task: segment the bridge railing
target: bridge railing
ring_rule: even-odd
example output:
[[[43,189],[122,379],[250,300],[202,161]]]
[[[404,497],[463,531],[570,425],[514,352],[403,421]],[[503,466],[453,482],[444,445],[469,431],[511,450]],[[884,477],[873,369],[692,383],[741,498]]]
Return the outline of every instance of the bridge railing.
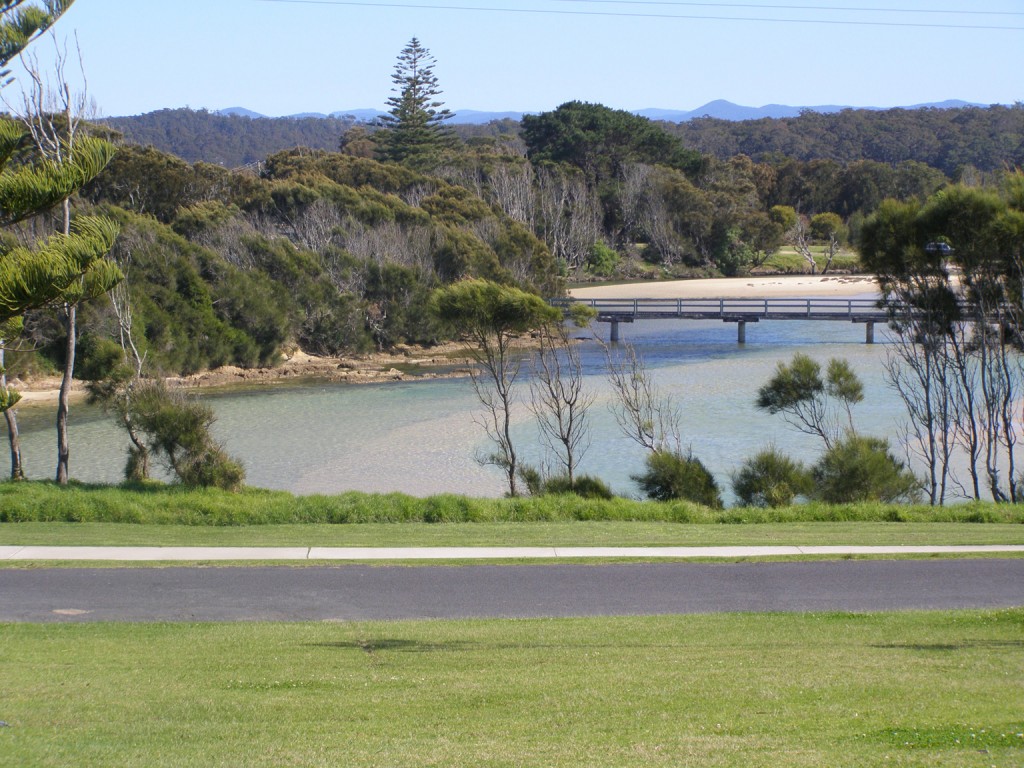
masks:
[[[550,303],[564,309],[574,303],[592,307],[601,315],[636,318],[651,317],[729,317],[740,316],[766,319],[777,318],[854,319],[880,316],[883,312],[874,299],[828,298],[760,298],[692,298],[658,299],[646,298],[624,299],[609,298],[603,299],[555,299]]]

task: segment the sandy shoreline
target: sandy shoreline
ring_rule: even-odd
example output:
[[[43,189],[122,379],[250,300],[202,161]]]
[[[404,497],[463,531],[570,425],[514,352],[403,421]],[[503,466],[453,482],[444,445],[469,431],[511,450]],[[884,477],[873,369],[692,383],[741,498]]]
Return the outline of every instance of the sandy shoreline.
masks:
[[[319,357],[296,351],[274,367],[243,369],[232,365],[181,377],[171,377],[166,380],[170,386],[191,389],[218,388],[253,385],[271,385],[310,379],[358,384],[364,383],[443,378],[466,375],[468,363],[460,345],[450,343],[428,348],[400,345],[390,353],[374,353],[346,358]],[[56,376],[27,382],[12,379],[11,386],[22,394],[22,404],[54,403],[58,397],[60,380]],[[86,395],[84,382],[74,381],[72,388],[72,398],[81,401]]]
[[[678,298],[775,298],[846,297],[878,293],[878,286],[874,277],[867,275],[780,275],[734,278],[719,278],[636,283],[625,285],[603,285],[573,289],[568,292],[575,298],[601,299],[606,298],[651,298],[655,299]]]
[[[467,362],[459,344],[451,343],[431,348],[399,346],[389,353],[377,353],[346,358],[317,357],[297,351],[276,367],[249,369],[227,366],[189,376],[167,379],[171,385],[193,389],[259,384],[274,384],[307,378],[350,383],[374,383],[465,375]],[[573,289],[568,293],[575,298],[657,298],[846,297],[878,293],[877,283],[871,275],[781,275],[734,278],[697,279],[607,286],[603,285]],[[59,378],[26,382],[12,381],[12,386],[22,393],[24,404],[52,402],[58,397]],[[85,397],[84,383],[76,381],[73,386],[73,398],[80,400]]]

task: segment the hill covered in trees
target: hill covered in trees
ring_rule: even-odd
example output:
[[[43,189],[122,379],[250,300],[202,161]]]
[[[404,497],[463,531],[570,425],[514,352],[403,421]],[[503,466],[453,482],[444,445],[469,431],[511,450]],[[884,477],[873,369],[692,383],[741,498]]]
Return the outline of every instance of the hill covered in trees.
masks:
[[[357,122],[351,118],[253,118],[237,114],[219,114],[207,111],[183,108],[161,110],[137,116],[104,118],[100,122],[121,134],[125,142],[145,147],[150,146],[190,162],[204,162],[231,168],[254,164],[279,151],[299,146],[330,150],[337,149],[341,135]]]
[[[756,159],[777,155],[804,161],[823,159],[846,164],[866,160],[885,163],[919,162],[940,170],[951,177],[968,168],[990,171],[1024,165],[1024,103],[1009,107],[996,105],[985,108],[935,109],[846,110],[830,114],[807,111],[797,117],[740,121],[700,118],[683,123],[664,125],[665,129],[695,149],[722,158],[744,154]]]
[[[733,121],[714,118],[697,118],[678,123],[663,121],[657,123],[665,132],[679,137],[687,147],[724,159],[742,154],[757,160],[779,155],[803,161],[826,159],[846,164],[865,160],[884,163],[921,162],[952,176],[968,166],[985,172],[1024,164],[1024,105],[1010,106],[873,110],[847,109],[831,114],[807,111],[796,117]],[[127,143],[151,146],[191,162],[206,162],[233,168],[259,162],[273,153],[298,146],[332,151],[338,149],[341,136],[352,128],[372,132],[374,127],[348,117],[254,118],[185,109],[167,109],[138,116],[107,118],[101,122],[122,134]],[[461,124],[451,128],[463,140],[520,134],[519,121],[501,120],[481,125]]]

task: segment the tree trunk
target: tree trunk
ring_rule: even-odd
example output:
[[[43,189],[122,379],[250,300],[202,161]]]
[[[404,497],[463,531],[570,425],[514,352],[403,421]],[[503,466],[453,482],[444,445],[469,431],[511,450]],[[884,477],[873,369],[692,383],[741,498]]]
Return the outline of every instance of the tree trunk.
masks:
[[[56,482],[61,485],[66,485],[69,478],[69,445],[67,429],[69,406],[69,398],[74,368],[76,348],[76,305],[67,305],[66,310],[66,329],[67,333],[65,362],[59,395],[57,415],[58,459],[56,478]]]
[[[8,428],[11,463],[11,480],[19,481],[24,479],[20,443],[20,436],[16,416],[13,409],[8,409],[4,413]]]
[[[20,444],[20,436],[15,411],[11,408],[7,408],[4,413],[8,429],[11,460],[11,480],[24,480],[24,474],[22,464]],[[0,387],[7,388],[7,379],[4,367],[4,348],[2,340],[0,340]]]

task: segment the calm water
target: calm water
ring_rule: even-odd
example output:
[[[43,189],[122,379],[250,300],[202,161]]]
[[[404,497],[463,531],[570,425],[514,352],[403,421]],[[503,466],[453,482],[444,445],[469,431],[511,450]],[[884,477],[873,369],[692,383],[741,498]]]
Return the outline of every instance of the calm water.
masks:
[[[248,484],[303,493],[332,493],[346,490],[401,491],[416,495],[450,492],[497,497],[504,489],[500,470],[478,465],[474,457],[489,447],[473,417],[481,412],[467,380],[433,380],[375,385],[311,384],[207,396],[217,415],[214,431],[230,453],[245,463]],[[770,441],[796,457],[811,461],[819,451],[818,440],[791,430],[782,420],[754,409],[756,391],[771,375],[777,363],[800,351],[822,361],[834,356],[847,358],[865,384],[866,400],[854,410],[859,431],[896,440],[896,422],[902,418],[902,406],[883,380],[886,344],[864,345],[864,326],[837,322],[764,322],[747,325],[747,345],[737,346],[735,325],[709,321],[648,321],[622,326],[622,338],[636,344],[663,389],[674,394],[683,408],[683,439],[728,489],[728,474]],[[642,470],[644,451],[620,435],[607,407],[610,393],[603,374],[603,355],[597,345],[588,341],[583,352],[588,385],[597,397],[592,413],[592,445],[582,461],[582,471],[602,477],[622,494],[638,493],[629,475]],[[86,481],[119,481],[128,441],[108,416],[84,405],[71,406],[71,476]],[[30,478],[51,477],[55,463],[54,406],[23,406],[19,412],[26,468]],[[515,425],[525,461],[539,465],[546,459],[529,412],[523,407]],[[607,325],[597,327],[607,337]]]

